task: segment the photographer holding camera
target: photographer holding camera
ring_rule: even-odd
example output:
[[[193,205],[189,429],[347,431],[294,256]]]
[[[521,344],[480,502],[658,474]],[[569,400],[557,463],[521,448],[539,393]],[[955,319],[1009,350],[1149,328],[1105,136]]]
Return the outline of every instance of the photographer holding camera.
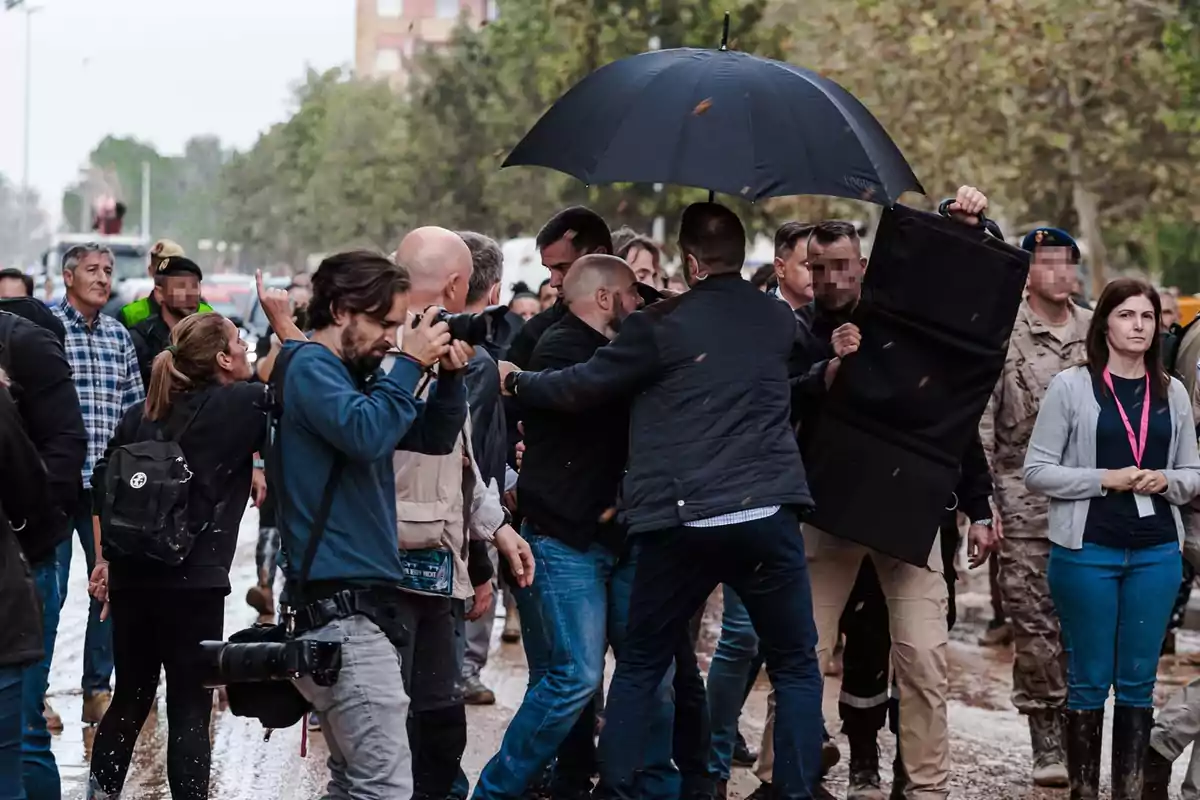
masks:
[[[173,800],[200,800],[208,796],[211,749],[209,734],[213,690],[206,687],[199,642],[223,636],[224,608],[240,522],[250,493],[253,454],[262,444],[266,430],[266,394],[263,384],[248,383],[251,371],[237,326],[212,311],[187,317],[172,330],[171,343],[154,360],[147,398],[127,409],[95,468],[92,486],[97,559],[88,590],[103,605],[101,620],[112,614],[116,689],[111,706],[98,727],[93,750],[88,797],[94,800],[117,797],[123,787],[137,738],[155,701],[160,671],[166,670],[168,727],[167,772]],[[261,302],[271,321],[288,320],[286,295],[280,290],[264,290],[259,280]],[[283,335],[303,338],[293,324]],[[172,468],[155,469],[166,461]]]
[[[411,300],[409,271],[377,253],[349,252],[328,257],[314,274],[310,318],[315,346],[286,344],[280,357],[288,374],[276,391],[283,406],[273,449],[283,469],[268,473],[276,490],[288,582],[284,601],[294,612],[294,632],[303,640],[341,644],[341,669],[331,686],[311,675],[296,679],[295,685],[317,711],[330,751],[330,795],[346,798],[409,797],[412,791],[412,758],[406,728],[409,708],[400,653],[410,651],[413,630],[406,625],[408,594],[398,590],[407,578],[397,541],[397,506],[394,461],[397,449],[454,456],[468,412],[462,374],[470,355],[470,345],[451,341],[449,326],[435,313],[425,313],[415,327],[405,326]],[[439,363],[442,370],[426,404],[416,398],[417,386],[426,370]],[[386,356],[396,350],[400,326],[404,328],[395,362],[386,374],[379,370]]]

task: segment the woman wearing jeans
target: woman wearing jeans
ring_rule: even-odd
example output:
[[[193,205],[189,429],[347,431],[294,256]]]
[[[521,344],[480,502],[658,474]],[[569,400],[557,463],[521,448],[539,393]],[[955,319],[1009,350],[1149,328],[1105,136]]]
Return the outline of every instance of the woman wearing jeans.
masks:
[[[1099,300],[1087,336],[1088,364],[1064,370],[1052,382],[1042,402],[1024,464],[1026,486],[1050,497],[1049,534],[1053,546],[1048,569],[1049,585],[1061,622],[1068,663],[1068,763],[1072,800],[1097,798],[1104,708],[1111,687],[1115,690],[1112,766],[1114,800],[1141,800],[1144,755],[1153,721],[1152,697],[1159,653],[1181,577],[1181,544],[1184,533],[1178,508],[1200,492],[1200,461],[1188,393],[1180,382],[1167,376],[1161,361],[1158,321],[1162,312],[1157,292],[1142,280],[1118,279],[1108,285]]]

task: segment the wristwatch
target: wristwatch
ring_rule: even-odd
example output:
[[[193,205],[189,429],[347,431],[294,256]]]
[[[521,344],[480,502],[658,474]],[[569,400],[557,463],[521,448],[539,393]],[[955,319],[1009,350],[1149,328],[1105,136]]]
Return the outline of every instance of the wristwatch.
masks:
[[[980,525],[988,528],[992,528],[994,526],[994,522],[993,518],[986,518],[978,520],[974,520],[970,523],[973,525]]]
[[[521,373],[518,371],[514,371],[506,375],[504,381],[504,389],[506,393],[515,396],[518,394],[518,377]]]

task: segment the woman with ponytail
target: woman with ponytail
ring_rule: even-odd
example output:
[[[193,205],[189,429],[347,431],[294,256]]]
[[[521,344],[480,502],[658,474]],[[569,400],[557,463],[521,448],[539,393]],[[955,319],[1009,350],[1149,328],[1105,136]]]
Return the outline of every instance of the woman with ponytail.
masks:
[[[167,684],[168,778],[173,800],[207,799],[211,753],[209,731],[213,691],[204,687],[198,643],[223,638],[224,599],[230,590],[229,575],[241,520],[250,494],[253,456],[266,438],[265,386],[248,382],[252,371],[237,326],[215,313],[199,313],[183,319],[172,331],[171,344],[154,359],[146,401],[130,408],[115,432],[93,478],[97,554],[104,552],[97,517],[104,503],[104,470],[115,448],[160,437],[177,439],[193,476],[189,482],[188,519],[195,538],[191,551],[177,567],[149,559],[123,558],[104,553],[91,577],[91,592],[112,615],[116,685],[113,701],[95,736],[88,798],[119,798],[138,736],[155,700],[160,671],[165,668]],[[260,285],[260,294],[271,317],[282,308],[284,321],[271,320],[288,338],[303,337],[291,322],[286,303]]]

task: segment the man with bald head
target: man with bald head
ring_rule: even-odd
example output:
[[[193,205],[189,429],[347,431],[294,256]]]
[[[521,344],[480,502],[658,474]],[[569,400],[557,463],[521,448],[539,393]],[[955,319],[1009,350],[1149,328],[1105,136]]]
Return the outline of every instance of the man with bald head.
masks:
[[[517,488],[524,519],[523,534],[533,550],[535,564],[554,576],[553,581],[538,581],[516,593],[522,620],[544,619],[548,625],[525,626],[526,653],[530,661],[531,683],[498,752],[483,770],[475,791],[475,800],[524,797],[590,706],[603,681],[605,652],[610,643],[619,661],[622,655],[635,560],[626,544],[625,529],[614,514],[620,480],[626,464],[629,426],[628,401],[620,400],[583,415],[530,409],[524,418],[526,448]],[[642,305],[635,274],[623,259],[595,253],[578,258],[568,270],[561,285],[566,314],[542,335],[531,355],[531,369],[556,370],[584,362],[616,336],[623,322]],[[640,778],[641,798],[680,798],[680,781],[671,762],[673,711],[669,676],[661,685]],[[555,797],[582,797],[591,790],[590,774],[564,776],[562,755],[550,793]]]
[[[472,613],[481,613],[490,605],[492,570],[485,543],[493,542],[518,575],[533,568],[529,547],[508,523],[497,482],[483,480],[473,451],[471,419],[468,415],[454,451],[444,456],[397,451],[394,456],[398,538],[406,580],[400,585],[406,592],[399,615],[410,637],[400,653],[405,684],[411,698],[408,731],[413,753],[414,800],[444,800],[451,794],[466,743],[466,719],[459,679],[461,667],[456,634],[456,611],[461,614],[465,601],[472,600]],[[472,269],[472,251],[458,234],[442,228],[422,227],[405,236],[394,254],[394,261],[405,268],[410,276],[409,313],[434,313],[432,306],[457,314],[465,310]],[[463,556],[470,550],[470,564]]]

